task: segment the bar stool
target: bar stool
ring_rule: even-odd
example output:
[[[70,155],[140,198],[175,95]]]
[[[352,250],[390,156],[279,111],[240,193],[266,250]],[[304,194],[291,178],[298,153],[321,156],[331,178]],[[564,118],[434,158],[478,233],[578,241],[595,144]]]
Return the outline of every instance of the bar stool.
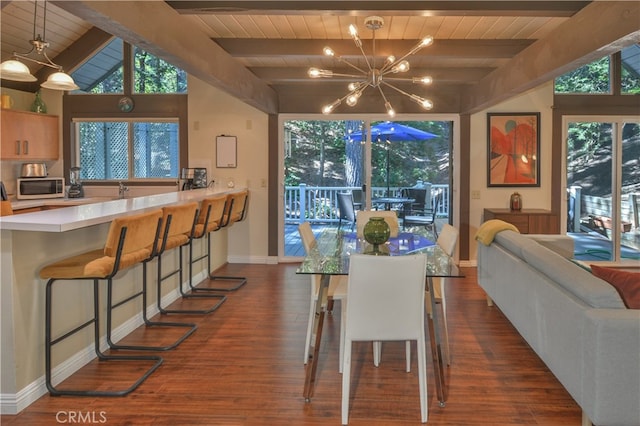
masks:
[[[40,277],[48,280],[46,285],[45,324],[45,357],[46,385],[51,395],[100,396],[123,396],[133,391],[162,364],[163,358],[156,355],[107,355],[100,351],[99,296],[99,280],[104,279],[111,285],[112,278],[119,272],[151,258],[159,221],[162,213],[159,209],[154,211],[115,219],[111,223],[104,248],[77,255],[46,266],[40,271]],[[153,361],[152,366],[128,388],[114,391],[80,390],[64,390],[55,388],[52,383],[52,351],[54,346],[92,324],[94,329],[94,349],[99,361]],[[93,317],[82,324],[54,339],[52,337],[52,312],[53,284],[59,280],[93,280]]]
[[[244,221],[246,217],[249,195],[249,191],[247,189],[227,195],[227,203],[224,214],[222,227],[229,227],[238,222]],[[208,289],[225,292],[235,291],[248,282],[246,277],[214,275],[211,271],[209,274],[209,279],[215,281],[237,281],[237,285],[230,287],[208,287]]]
[[[157,250],[160,232],[162,227],[162,210],[157,211],[158,216],[156,226],[154,243],[152,244],[150,257],[142,261],[143,273],[143,280],[142,289],[134,294],[126,297],[117,302],[113,303],[113,282],[109,279],[107,289],[107,303],[106,326],[106,340],[111,349],[165,351],[170,350],[176,347],[188,337],[195,332],[198,327],[193,323],[169,322],[165,321],[161,322],[149,320],[146,313],[147,303],[147,265],[157,254]],[[189,328],[186,332],[171,344],[162,346],[152,345],[130,345],[115,344],[112,339],[112,316],[115,309],[141,296],[142,298],[142,315],[144,323],[148,327],[176,327]],[[150,225],[144,232],[151,231]]]
[[[193,239],[200,239],[206,237],[206,253],[194,259],[191,251],[190,254],[190,263],[193,264],[206,258],[207,260],[207,271],[211,271],[211,233],[219,230],[223,227],[225,220],[225,215],[229,198],[227,195],[219,195],[202,200],[196,226],[194,232]],[[192,286],[192,281],[190,278],[189,282],[192,292],[221,291],[213,288]]]
[[[178,313],[185,314],[208,314],[219,308],[226,299],[225,295],[209,295],[186,293],[183,288],[183,257],[182,248],[188,245],[191,254],[192,246],[192,237],[195,232],[198,214],[198,205],[195,201],[191,203],[163,207],[163,230],[161,234],[161,239],[158,244],[157,279],[157,305],[160,312],[164,314]],[[196,310],[192,309],[169,309],[163,308],[161,303],[162,295],[162,282],[176,274],[180,274],[178,286],[182,298],[198,298],[207,297],[220,299],[216,304],[207,309]],[[167,251],[178,248],[179,262],[176,269],[166,275],[162,276],[162,257]],[[189,281],[192,276],[192,264],[189,263]]]

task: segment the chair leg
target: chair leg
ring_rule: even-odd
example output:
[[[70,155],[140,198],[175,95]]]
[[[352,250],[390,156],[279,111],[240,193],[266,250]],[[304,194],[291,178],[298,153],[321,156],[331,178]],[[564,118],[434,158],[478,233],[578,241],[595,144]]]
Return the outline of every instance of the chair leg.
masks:
[[[351,362],[352,340],[346,340],[344,350],[344,359],[342,379],[342,405],[341,409],[342,425],[347,425],[348,423],[349,402],[350,398],[350,382],[351,366]]]
[[[421,338],[417,339],[418,370],[419,378],[419,389],[421,413],[421,422],[426,423],[428,419],[427,385],[427,380],[426,376],[427,372],[426,357],[426,338],[423,331]]]
[[[201,294],[185,293],[183,287],[183,270],[182,272],[183,258],[182,251],[183,245],[177,248],[179,251],[179,264],[177,269],[164,276],[162,274],[162,252],[157,255],[157,304],[159,311],[163,314],[170,314],[174,313],[181,314],[208,314],[218,309],[226,300],[226,296],[222,295],[205,295]],[[162,292],[162,282],[175,274],[179,274],[179,280],[178,287],[182,298],[194,298],[213,297],[219,299],[219,301],[208,309],[192,310],[194,309],[167,309],[161,306]],[[192,265],[190,263],[189,277],[191,281],[192,274]],[[189,242],[190,249],[192,251],[191,242]]]
[[[163,363],[163,359],[159,356],[139,356],[107,355],[101,352],[100,348],[99,299],[99,284],[98,279],[93,279],[93,317],[84,323],[70,331],[55,339],[52,338],[52,286],[56,279],[52,278],[46,283],[46,304],[45,309],[46,313],[45,328],[45,368],[46,386],[49,392],[53,396],[69,395],[76,396],[123,396],[129,394],[134,390],[143,382]],[[125,389],[113,391],[79,390],[59,389],[52,384],[52,352],[53,346],[59,343],[68,337],[85,328],[93,323],[94,331],[94,349],[97,356],[100,361],[153,361],[153,365],[129,387]]]
[[[245,277],[217,276],[211,272],[211,246],[210,237],[211,233],[208,233],[206,239],[207,249],[207,253],[195,259],[190,258],[191,264],[204,259],[207,258],[208,275],[210,280],[239,281],[234,287],[201,287],[193,286],[190,279],[189,285],[192,292],[229,292],[234,291],[246,284],[247,280]],[[218,297],[217,295],[209,297]]]
[[[107,298],[106,339],[108,344],[111,349],[128,350],[139,350],[162,351],[170,350],[176,347],[188,337],[195,332],[198,327],[195,323],[162,322],[152,321],[148,319],[146,311],[147,307],[147,262],[143,262],[143,282],[141,291],[114,304],[113,301],[113,284],[112,279],[108,279],[107,284]],[[140,296],[142,296],[142,314],[144,323],[148,327],[181,327],[189,329],[183,335],[170,345],[160,346],[138,345],[119,345],[114,343],[112,339],[112,313],[114,309]]]
[[[237,282],[235,286],[215,287],[197,287],[190,285],[192,291],[197,292],[205,292],[209,291],[222,292],[229,292],[237,290],[247,282],[247,277],[225,276],[219,276],[214,274],[211,270],[211,251],[210,232],[207,236],[207,254],[191,262],[195,262],[204,258],[205,257],[207,258],[207,262],[209,274],[209,279],[213,281],[226,281]]]
[[[442,308],[443,323],[444,331],[444,352],[445,350],[444,357],[447,365],[451,365],[450,358],[449,339],[448,326],[447,315],[446,300],[444,292],[445,290],[445,282],[444,278],[439,280],[441,285],[440,292],[441,296],[440,301]]]
[[[346,331],[346,318],[347,312],[346,313],[347,305],[343,299],[341,302],[341,317],[340,332],[339,355],[339,373],[343,373],[344,351]]]

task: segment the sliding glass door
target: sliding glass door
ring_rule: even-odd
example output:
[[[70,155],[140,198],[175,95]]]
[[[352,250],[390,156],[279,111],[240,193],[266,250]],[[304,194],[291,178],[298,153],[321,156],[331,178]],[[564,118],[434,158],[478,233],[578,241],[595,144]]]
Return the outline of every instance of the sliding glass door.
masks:
[[[638,213],[640,197],[640,117],[567,117],[565,121],[567,204],[567,232],[574,238],[576,245],[576,258],[588,261],[633,261],[640,260],[640,233]]]
[[[438,207],[438,220],[443,223],[448,221],[450,208],[450,169],[453,125],[451,121],[408,121],[338,120],[319,120],[292,119],[283,121],[283,142],[282,159],[284,184],[283,189],[281,253],[285,257],[298,257],[304,255],[297,231],[297,226],[304,221],[310,222],[315,232],[327,227],[336,227],[341,222],[337,199],[338,192],[351,192],[356,208],[372,209],[371,200],[378,197],[399,195],[401,188],[426,187],[443,194],[444,202]]]

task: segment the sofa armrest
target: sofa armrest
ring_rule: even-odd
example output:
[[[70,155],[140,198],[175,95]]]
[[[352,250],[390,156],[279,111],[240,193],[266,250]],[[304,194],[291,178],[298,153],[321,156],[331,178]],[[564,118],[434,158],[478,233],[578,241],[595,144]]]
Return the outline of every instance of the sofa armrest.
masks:
[[[640,425],[640,310],[622,309],[590,309],[586,312],[584,328],[583,403],[582,407],[594,424]]]

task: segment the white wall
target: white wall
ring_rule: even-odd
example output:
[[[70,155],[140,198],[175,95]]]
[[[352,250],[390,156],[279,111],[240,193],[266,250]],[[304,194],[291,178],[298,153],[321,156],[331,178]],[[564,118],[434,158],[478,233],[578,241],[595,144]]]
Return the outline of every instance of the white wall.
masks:
[[[267,211],[268,205],[268,115],[193,77],[189,77],[188,83],[189,97],[189,167],[206,167],[208,179],[214,179],[216,186],[248,187],[250,191],[249,212],[246,221],[236,224],[228,231],[228,261],[236,263],[267,263],[268,243]],[[216,138],[219,135],[237,136],[237,168],[215,168]]]
[[[474,236],[483,220],[482,216],[484,208],[508,208],[510,195],[516,191],[521,194],[524,208],[538,208],[549,209],[551,205],[551,164],[552,128],[553,82],[549,82],[525,93],[472,116],[470,125],[471,129],[470,154],[471,161],[470,174],[470,192],[479,191],[480,199],[470,199],[470,260],[474,262],[477,257],[477,247],[475,243]],[[540,187],[487,187],[487,115],[491,112],[540,112]]]

